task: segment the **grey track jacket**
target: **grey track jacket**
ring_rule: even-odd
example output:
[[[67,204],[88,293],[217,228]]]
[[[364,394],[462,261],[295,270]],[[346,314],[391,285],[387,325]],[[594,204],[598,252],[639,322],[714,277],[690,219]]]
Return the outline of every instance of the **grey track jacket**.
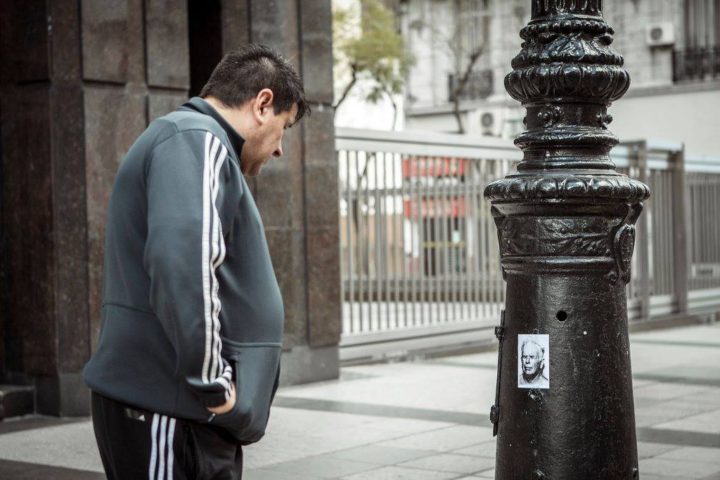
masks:
[[[104,265],[102,324],[98,345],[84,372],[86,383],[96,392],[135,407],[175,417],[216,424],[225,428],[243,445],[256,441],[263,435],[278,380],[284,315],[282,300],[269,255],[262,222],[238,163],[243,140],[206,101],[195,97],[174,112],[154,121],[133,145],[119,167],[108,208]],[[237,402],[231,413],[214,416],[206,409],[225,403],[231,382],[236,382]]]

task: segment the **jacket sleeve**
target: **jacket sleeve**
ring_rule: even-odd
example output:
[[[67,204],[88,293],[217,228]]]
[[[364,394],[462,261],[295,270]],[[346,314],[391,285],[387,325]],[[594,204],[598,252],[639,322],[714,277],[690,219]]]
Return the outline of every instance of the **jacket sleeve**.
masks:
[[[216,270],[224,260],[225,246],[218,208],[226,191],[224,170],[229,152],[218,138],[209,132],[194,130],[176,133],[156,146],[146,167],[147,221],[147,238],[144,251],[144,266],[150,278],[150,305],[161,323],[177,355],[176,372],[198,396],[205,407],[214,407],[224,404],[228,397],[232,378],[232,366],[221,357],[221,345],[219,313],[221,308]]]

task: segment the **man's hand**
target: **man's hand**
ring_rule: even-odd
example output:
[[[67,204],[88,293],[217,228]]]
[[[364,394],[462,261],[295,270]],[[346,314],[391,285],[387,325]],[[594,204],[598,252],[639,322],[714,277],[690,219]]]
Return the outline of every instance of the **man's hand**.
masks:
[[[226,403],[217,407],[208,408],[208,410],[216,415],[219,415],[227,413],[232,410],[235,404],[236,400],[236,393],[234,383],[230,387],[230,395]]]

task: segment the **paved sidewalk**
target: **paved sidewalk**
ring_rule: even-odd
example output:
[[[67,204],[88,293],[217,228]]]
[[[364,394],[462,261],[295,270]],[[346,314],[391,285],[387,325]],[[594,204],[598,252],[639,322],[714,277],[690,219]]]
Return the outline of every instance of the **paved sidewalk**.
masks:
[[[414,362],[358,366],[343,369],[341,380],[280,389],[264,440],[245,449],[246,480],[307,480],[330,479],[355,480],[437,480],[494,478],[494,443],[488,418],[489,407],[494,401],[496,352]],[[720,324],[633,334],[631,340],[641,478],[659,480],[720,479]],[[3,480],[58,479],[104,479],[89,420],[33,419],[0,422],[0,476]]]

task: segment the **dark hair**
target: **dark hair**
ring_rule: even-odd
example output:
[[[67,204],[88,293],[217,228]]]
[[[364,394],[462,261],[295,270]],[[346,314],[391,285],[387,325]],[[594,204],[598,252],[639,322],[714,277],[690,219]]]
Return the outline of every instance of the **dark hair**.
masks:
[[[201,97],[213,96],[229,107],[238,107],[255,97],[260,90],[268,87],[273,93],[273,109],[275,113],[290,111],[293,104],[297,104],[298,110],[293,123],[297,122],[305,115],[310,113],[310,108],[305,96],[300,77],[289,62],[274,50],[266,46],[257,44],[250,44],[242,48],[225,55],[216,67],[200,93]]]

